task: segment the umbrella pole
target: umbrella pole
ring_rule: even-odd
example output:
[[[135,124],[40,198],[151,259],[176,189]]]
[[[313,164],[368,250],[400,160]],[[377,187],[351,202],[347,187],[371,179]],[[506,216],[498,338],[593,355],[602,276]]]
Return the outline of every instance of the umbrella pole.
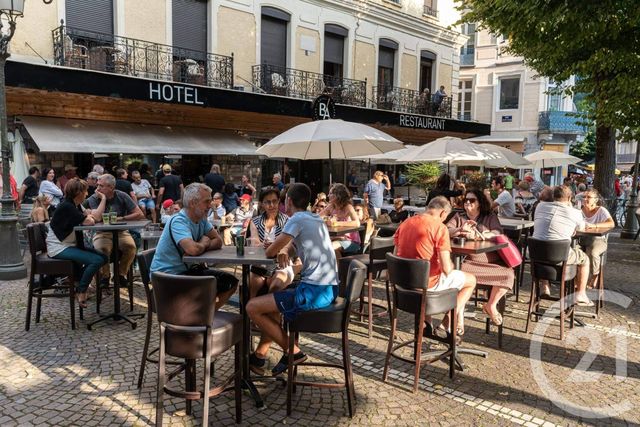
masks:
[[[331,145],[331,141],[329,141],[329,187],[331,187],[332,183],[332,160]]]

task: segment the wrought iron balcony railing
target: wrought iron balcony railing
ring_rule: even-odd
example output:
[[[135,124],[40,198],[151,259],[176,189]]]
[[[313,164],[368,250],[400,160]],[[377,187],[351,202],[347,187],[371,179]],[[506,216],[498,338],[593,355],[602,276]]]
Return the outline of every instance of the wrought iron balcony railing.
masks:
[[[55,64],[59,65],[148,78],[226,88],[233,88],[233,57],[182,48],[108,34],[93,32],[62,25],[52,30]]]
[[[322,94],[331,94],[336,103],[358,106],[366,106],[366,81],[362,81],[338,77],[295,69],[282,67],[266,64],[252,66],[252,73],[253,85],[266,93],[304,99],[313,99]]]
[[[547,111],[539,113],[539,124],[538,129],[541,131],[545,131],[550,133],[571,134],[579,134],[586,133],[586,128],[580,123],[582,120],[576,113],[561,111]]]
[[[437,9],[427,5],[424,5],[424,15],[432,16],[433,17],[437,18],[438,16],[438,11]]]
[[[431,95],[421,94],[415,90],[389,86],[379,85],[373,87],[373,103],[375,108],[379,109],[410,113],[427,115],[451,118],[452,112],[452,97],[441,97],[436,94]]]

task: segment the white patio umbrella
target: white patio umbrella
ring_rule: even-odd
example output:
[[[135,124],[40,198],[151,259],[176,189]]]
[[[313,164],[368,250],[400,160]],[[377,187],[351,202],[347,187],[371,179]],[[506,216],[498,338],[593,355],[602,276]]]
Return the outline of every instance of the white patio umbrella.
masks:
[[[519,169],[531,167],[532,163],[521,155],[505,147],[487,143],[485,144],[480,144],[481,147],[493,153],[497,154],[497,158],[488,160],[483,166],[497,168],[506,168]]]
[[[395,138],[381,131],[363,124],[334,119],[321,120],[305,123],[294,127],[277,136],[261,147],[256,150],[256,154],[270,157],[293,158],[306,160],[313,159],[351,159],[358,156],[365,156],[379,154],[403,148],[403,143]],[[332,181],[332,169],[330,161],[330,184]]]
[[[361,160],[365,161],[368,160],[372,163],[379,164],[392,165],[410,163],[406,161],[402,162],[397,159],[408,151],[407,150],[415,149],[417,147],[413,145],[407,145],[401,149],[379,154],[360,156],[350,159],[353,160]]]
[[[19,186],[25,178],[29,175],[28,171],[30,167],[26,153],[24,143],[21,137],[17,131],[16,136],[13,142],[13,160],[11,164],[11,173],[14,177]]]
[[[525,156],[523,157],[531,162],[533,168],[550,168],[567,166],[571,164],[575,164],[582,161],[580,158],[564,153],[553,151],[546,151],[542,150]]]
[[[451,163],[459,165],[473,165],[479,162],[495,159],[500,156],[496,153],[492,153],[479,145],[460,138],[447,136],[440,138],[421,146],[406,150],[404,154],[397,159],[400,162],[426,162],[433,161]]]

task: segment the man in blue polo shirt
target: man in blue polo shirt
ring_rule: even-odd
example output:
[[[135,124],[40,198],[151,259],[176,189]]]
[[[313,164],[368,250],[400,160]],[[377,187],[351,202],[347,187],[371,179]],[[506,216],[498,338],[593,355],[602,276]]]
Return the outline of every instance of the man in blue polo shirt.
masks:
[[[371,217],[375,219],[379,217],[383,202],[384,190],[388,191],[391,189],[390,178],[381,171],[376,171],[372,179],[368,181],[363,190],[364,203],[369,207]]]
[[[302,262],[301,281],[297,287],[253,298],[247,303],[247,313],[264,334],[272,338],[286,352],[272,370],[272,375],[278,375],[286,371],[288,363],[288,336],[280,324],[278,314],[282,314],[286,321],[294,319],[297,313],[327,307],[334,301],[338,294],[337,267],[335,254],[328,231],[321,218],[316,214],[306,210],[311,197],[311,191],[307,185],[300,183],[290,185],[286,198],[287,212],[290,216],[282,232],[266,250],[266,256],[277,257],[280,266],[288,265],[290,248],[293,246]],[[294,364],[302,363],[308,357],[295,345],[294,350]],[[249,362],[255,365],[264,365],[265,360],[254,353]]]

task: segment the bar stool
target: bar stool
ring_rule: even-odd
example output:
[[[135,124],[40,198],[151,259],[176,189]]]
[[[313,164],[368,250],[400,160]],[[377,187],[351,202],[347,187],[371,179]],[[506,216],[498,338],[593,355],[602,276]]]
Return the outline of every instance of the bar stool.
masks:
[[[577,272],[577,265],[567,265],[568,256],[571,244],[571,240],[546,241],[529,238],[528,243],[531,265],[532,286],[525,331],[529,333],[529,324],[532,314],[537,317],[545,314],[540,311],[540,302],[544,299],[554,301],[559,301],[560,305],[560,340],[564,339],[565,322],[568,315],[571,329],[574,324],[574,306],[567,301],[569,294],[573,293],[573,282]],[[540,280],[546,280],[552,283],[559,283],[560,293],[558,297],[546,296],[541,295],[540,288]]]

